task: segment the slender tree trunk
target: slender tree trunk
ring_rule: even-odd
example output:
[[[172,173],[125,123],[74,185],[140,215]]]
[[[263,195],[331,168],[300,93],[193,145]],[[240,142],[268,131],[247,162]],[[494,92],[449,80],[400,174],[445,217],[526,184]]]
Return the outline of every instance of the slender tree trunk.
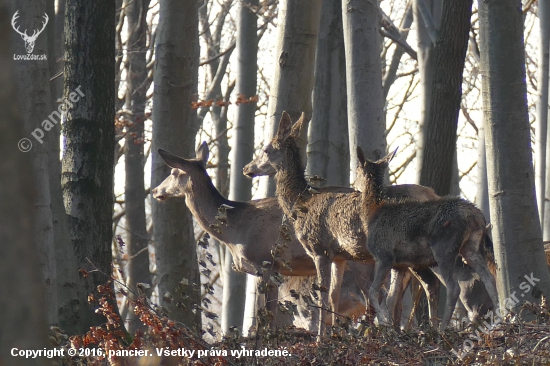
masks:
[[[66,110],[66,120],[64,124],[65,144],[62,166],[62,185],[69,232],[75,252],[78,267],[87,271],[93,269],[92,264],[105,274],[94,272],[82,277],[85,292],[79,294],[79,304],[85,311],[81,312],[80,320],[84,328],[101,323],[105,320],[94,312],[94,306],[87,302],[87,295],[96,290],[96,286],[108,282],[111,271],[111,260],[113,193],[114,102],[116,94],[114,88],[114,28],[115,4],[114,0],[103,0],[99,2],[91,2],[79,0],[66,0],[64,74],[64,99],[70,101],[64,103]]]
[[[269,141],[275,135],[282,112],[287,111],[294,122],[304,111],[307,122],[311,117],[312,106],[310,101],[314,83],[314,65],[321,9],[321,0],[281,0],[279,7],[279,18],[275,70],[270,89],[268,112],[268,122],[265,130],[264,141]],[[267,196],[273,196],[275,191],[275,181],[266,177],[261,179],[260,192]],[[302,150],[305,157],[306,150],[304,147]],[[307,131],[307,124],[302,130]]]
[[[146,226],[144,187],[144,115],[147,99],[146,94],[149,84],[147,80],[146,56],[147,46],[147,16],[150,0],[130,0],[124,2],[129,31],[128,46],[128,62],[126,103],[132,114],[125,132],[125,213],[127,233],[126,248],[128,259],[126,271],[126,284],[135,291],[137,283],[151,283],[149,268],[148,238]],[[126,317],[126,326],[131,335],[141,326],[135,314],[131,306]]]
[[[342,0],[323,0],[321,14],[321,20],[318,38],[315,71],[315,83],[313,95],[313,112],[308,135],[307,164],[307,175],[312,176],[317,175],[326,179],[325,185],[349,186],[349,178],[350,155],[349,146],[347,112],[345,51],[344,42],[341,6]]]
[[[16,80],[12,49],[9,42],[13,32],[9,22],[13,14],[6,0],[0,0],[0,86],[0,107],[2,114],[0,121],[0,153],[3,157],[0,161],[0,201],[2,205],[0,212],[0,275],[0,306],[2,310],[0,317],[0,365],[46,365],[46,358],[31,359],[11,356],[10,351],[14,346],[20,349],[42,349],[47,346],[47,329],[46,310],[41,302],[44,295],[44,283],[41,275],[34,235],[34,227],[35,201],[37,190],[30,156],[17,149],[19,139],[28,136],[23,130],[23,119],[16,100],[18,83]],[[19,39],[16,43],[17,47],[23,41]]]
[[[237,49],[237,73],[236,88],[237,94],[243,94],[245,98],[256,96],[258,39],[257,34],[257,18],[253,11],[259,4],[258,0],[243,0],[240,4],[237,23]],[[256,108],[256,103],[246,103],[237,105],[236,118],[233,129],[234,141],[231,153],[230,192],[229,199],[237,201],[251,200],[251,180],[244,176],[242,172],[243,167],[253,158],[254,148],[254,124]],[[243,324],[243,329],[247,330],[252,323],[254,315],[257,310],[253,306],[256,302],[256,291],[246,294],[247,281],[255,291],[255,276],[240,274],[237,279],[231,278],[235,275],[226,273],[232,280],[233,285],[228,288],[224,282],[224,303],[227,297],[236,297],[245,301],[245,306],[241,308],[235,307],[233,316],[223,311],[225,307],[222,307],[222,330],[226,332],[231,323],[224,321],[224,314],[228,320],[233,318],[236,323],[239,315],[243,315],[244,308],[244,317],[239,324]],[[230,253],[226,251],[226,256]]]
[[[416,24],[418,48],[418,65],[420,77],[420,107],[419,130],[418,137],[416,143],[417,177],[417,182],[420,182],[420,178],[422,167],[425,135],[426,131],[427,119],[429,114],[432,97],[433,74],[434,64],[435,31],[439,28],[441,17],[441,10],[442,2],[434,0],[413,0],[413,8],[414,20]]]
[[[490,222],[490,213],[489,202],[488,187],[487,166],[485,142],[485,132],[484,121],[478,124],[478,151],[477,174],[477,183],[476,204],[482,211],[485,216],[486,220]]]
[[[32,139],[32,148],[29,153],[31,157],[35,190],[34,202],[35,208],[34,233],[37,253],[39,254],[40,266],[45,292],[43,300],[45,305],[48,322],[52,324],[57,324],[57,282],[56,275],[54,237],[51,204],[48,150],[49,144],[44,141],[48,139],[50,130],[58,120],[53,123],[46,117],[52,112],[49,79],[49,63],[45,60],[33,62],[16,62],[14,67],[18,80],[18,84],[26,87],[19,88],[18,99],[23,118],[26,134],[39,137]],[[46,11],[44,4],[39,2],[25,1],[12,5],[13,13],[18,11],[19,17],[16,21],[25,23],[24,28],[40,30]],[[38,54],[47,54],[47,36],[36,38],[33,53]],[[16,32],[11,34],[14,39],[13,48],[14,54],[25,54],[24,43]]]
[[[536,194],[540,219],[544,232],[545,210],[546,170],[546,153],[548,122],[549,94],[548,90],[549,86],[549,69],[550,65],[549,61],[550,43],[550,0],[540,0],[538,3],[538,12],[540,33],[539,40],[539,53],[537,83],[537,92],[538,96],[537,107],[537,115],[535,129],[535,178]]]
[[[480,22],[480,36],[483,107],[486,124],[485,134],[489,184],[490,208],[493,227],[492,231],[497,265],[497,285],[501,306],[514,307],[524,301],[534,302],[540,299],[541,293],[550,294],[550,278],[545,260],[535,195],[530,133],[527,106],[525,72],[525,52],[523,36],[523,14],[518,8],[518,2],[514,0],[502,0],[497,2],[480,2],[479,16]],[[518,293],[522,296],[518,300],[504,301]],[[537,281],[525,279],[535,277]]]
[[[431,98],[429,113],[426,122],[420,179],[420,184],[431,187],[440,195],[446,195],[450,193],[454,161],[453,157],[456,153],[456,137],[458,117],[462,93],[462,77],[468,43],[472,8],[472,0],[457,1],[443,0],[442,17],[434,50],[434,65],[432,73]]]
[[[193,156],[196,132],[196,114],[191,108],[192,96],[196,89],[198,71],[198,22],[197,3],[193,1],[161,0],[156,40],[156,60],[154,78],[153,121],[153,149],[151,187],[158,186],[170,173],[170,168],[166,166],[156,152],[159,147],[181,156]],[[154,240],[156,249],[158,288],[161,305],[169,311],[169,316],[191,327],[201,328],[200,312],[191,312],[193,304],[200,304],[200,280],[191,214],[182,200],[177,199],[164,202],[152,201],[152,208]],[[167,292],[175,299],[170,301]],[[182,297],[182,292],[188,294],[187,298]]]
[[[347,104],[348,116],[349,147],[351,152],[355,152],[358,146],[365,150],[368,158],[373,159],[375,155],[374,151],[379,150],[382,154],[386,151],[384,97],[382,85],[382,75],[380,59],[381,42],[380,29],[380,14],[378,1],[347,0],[342,2],[342,14],[346,59],[346,80],[348,100]],[[355,180],[355,171],[358,164],[356,153],[350,153],[351,182]]]

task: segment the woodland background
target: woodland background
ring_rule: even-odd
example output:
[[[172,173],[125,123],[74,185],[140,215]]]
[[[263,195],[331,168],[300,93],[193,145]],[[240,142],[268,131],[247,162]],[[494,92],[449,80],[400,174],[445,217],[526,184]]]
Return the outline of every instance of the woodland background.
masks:
[[[534,303],[550,291],[550,280],[542,243],[550,241],[550,147],[548,120],[550,9],[549,0],[483,2],[439,0],[300,0],[200,0],[13,1],[1,0],[0,5],[0,109],[4,112],[0,120],[0,308],[0,365],[14,342],[41,349],[50,324],[69,335],[80,335],[107,322],[88,296],[110,280],[118,294],[102,305],[121,318],[128,334],[145,329],[123,294],[146,297],[173,320],[197,331],[205,328],[213,339],[235,326],[245,330],[254,323],[249,314],[254,288],[247,288],[247,275],[231,271],[231,257],[222,246],[212,242],[209,249],[218,265],[204,267],[206,252],[196,245],[202,233],[180,198],[158,204],[149,194],[171,171],[155,153],[158,147],[190,159],[199,143],[206,140],[212,152],[208,171],[223,195],[237,201],[274,194],[273,179],[248,180],[241,171],[274,133],[283,109],[296,119],[303,110],[309,120],[307,174],[323,177],[326,185],[349,185],[354,179],[356,146],[361,146],[370,158],[400,146],[389,176],[390,183],[416,183],[435,188],[437,195],[461,195],[477,203],[492,224],[500,295],[514,293],[527,270],[542,280],[524,300]],[[45,133],[43,145],[33,141],[32,151],[23,154],[17,147],[17,140],[29,136],[80,85],[85,96],[64,112],[63,121]],[[50,21],[37,38],[33,54],[47,54],[47,61],[15,61],[12,54],[25,54],[24,43],[10,24],[17,10],[20,29],[40,29],[46,12]],[[188,291],[175,291],[183,280],[190,285]],[[204,311],[190,311],[200,303]]]

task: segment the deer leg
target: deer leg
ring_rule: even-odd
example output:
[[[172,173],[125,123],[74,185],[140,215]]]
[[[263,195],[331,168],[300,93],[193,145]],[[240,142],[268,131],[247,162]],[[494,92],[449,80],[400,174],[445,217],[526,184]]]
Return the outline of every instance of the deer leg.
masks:
[[[435,276],[433,272],[428,269],[411,269],[412,274],[413,273],[420,283],[423,288],[425,293],[427,297],[428,303],[429,321],[431,326],[435,328],[437,327],[438,308],[439,294],[439,279]]]
[[[435,253],[434,254],[435,259],[439,265],[431,269],[440,279],[446,287],[447,292],[445,310],[441,321],[440,328],[442,330],[446,328],[450,321],[460,294],[460,288],[458,282],[453,276],[455,255],[451,252],[440,256]]]
[[[379,298],[379,291],[386,278],[392,267],[391,263],[384,263],[378,259],[375,266],[375,275],[370,289],[369,290],[369,300],[371,304],[375,310],[380,324],[389,324],[389,312],[384,302],[380,303]]]
[[[406,272],[400,269],[391,269],[391,275],[390,273],[391,282],[386,299],[386,303],[393,322],[394,329],[398,329],[400,325],[401,313],[402,308],[400,302],[403,296],[403,290],[402,290]]]
[[[336,324],[335,323],[337,314],[339,310],[338,306],[340,299],[341,290],[342,282],[346,264],[345,260],[340,260],[332,262],[331,267],[330,297],[332,314],[332,325]]]
[[[327,257],[323,255],[315,255],[314,260],[317,271],[318,278],[319,284],[321,288],[320,300],[319,319],[318,338],[326,334],[326,329],[325,320],[327,316],[327,311],[325,310],[329,305],[329,295],[328,290],[330,285],[331,273],[330,274],[331,266],[331,260]]]
[[[271,281],[268,274],[266,281],[267,285],[266,302],[266,309],[271,313],[273,317],[270,324],[270,328],[273,329],[277,326],[278,304],[278,291],[279,289],[277,285]],[[271,271],[268,272],[271,273]]]

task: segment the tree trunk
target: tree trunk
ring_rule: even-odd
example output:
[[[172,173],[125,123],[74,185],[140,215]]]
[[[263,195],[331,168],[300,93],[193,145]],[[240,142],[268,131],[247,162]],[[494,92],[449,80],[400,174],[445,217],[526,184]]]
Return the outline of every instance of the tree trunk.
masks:
[[[549,94],[548,90],[549,86],[549,69],[550,65],[549,61],[550,43],[550,0],[540,0],[538,3],[538,12],[540,33],[538,69],[537,80],[537,89],[538,99],[536,108],[537,114],[535,128],[535,178],[536,194],[540,219],[544,229],[546,177],[546,153],[548,122]]]
[[[11,356],[10,351],[14,346],[20,349],[42,349],[47,346],[47,331],[46,310],[41,302],[44,295],[44,285],[34,239],[35,230],[34,215],[36,211],[35,200],[38,192],[33,175],[31,157],[17,150],[18,140],[27,135],[23,130],[23,119],[19,109],[16,97],[17,93],[14,65],[18,62],[28,63],[33,61],[13,61],[13,53],[9,43],[14,30],[9,26],[13,13],[5,0],[0,0],[0,86],[0,108],[3,114],[0,120],[0,152],[3,157],[0,161],[0,201],[2,205],[0,212],[0,274],[0,306],[3,310],[0,315],[0,365],[46,365],[46,358],[31,359]],[[19,47],[23,40],[17,38],[15,46]]]
[[[47,117],[52,111],[49,80],[49,64],[46,60],[30,62],[15,62],[15,71],[18,78],[18,85],[26,86],[18,89],[18,100],[24,123],[26,135],[35,137],[28,143],[33,145],[30,154],[33,172],[35,190],[34,203],[35,207],[34,218],[34,235],[45,292],[43,300],[49,324],[57,324],[57,284],[55,262],[55,252],[49,176],[49,144],[44,141],[48,139],[50,128],[59,123],[59,119],[52,123]],[[12,5],[13,13],[18,12],[19,16],[17,23],[25,21],[25,27],[40,29],[46,10],[43,3],[31,1]],[[47,54],[47,36],[36,38],[33,54]],[[13,54],[25,54],[24,43],[16,32],[11,34],[14,39],[13,46]]]
[[[535,195],[530,133],[527,106],[525,72],[525,52],[523,36],[523,14],[518,8],[518,2],[514,0],[503,0],[496,2],[492,1],[479,3],[481,67],[483,103],[489,186],[490,206],[493,228],[492,232],[497,266],[497,286],[500,298],[501,306],[514,307],[524,301],[537,302],[543,292],[547,297],[550,293],[550,279],[544,253]],[[518,291],[521,295],[521,299],[510,300]],[[532,279],[527,284],[526,278]]]
[[[485,132],[484,121],[478,124],[478,151],[477,174],[477,184],[476,203],[477,207],[481,209],[487,221],[491,222],[490,215],[488,187],[487,166],[485,142]]]
[[[256,108],[256,102],[236,105],[236,118],[233,129],[234,141],[231,153],[230,191],[229,200],[246,201],[251,199],[251,191],[252,181],[243,175],[242,170],[245,165],[252,160],[254,151],[254,124]],[[258,6],[258,0],[243,0],[240,4],[237,23],[236,47],[237,55],[237,71],[236,90],[238,95],[242,94],[246,98],[256,96],[258,39],[257,34],[257,18],[252,9]],[[232,285],[228,288],[224,282],[224,304],[226,297],[226,293],[231,297],[236,297],[238,301],[229,301],[230,307],[222,307],[222,329],[225,333],[231,325],[230,319],[234,319],[233,323],[240,326],[246,331],[253,322],[252,318],[257,310],[249,306],[256,303],[256,290],[246,296],[247,282],[251,283],[254,291],[255,277],[239,273],[237,277],[232,273],[224,274],[231,279]],[[241,299],[250,305],[241,307]],[[248,319],[241,318],[241,322],[237,324],[238,316],[243,316]],[[243,309],[251,309],[247,311],[243,313]],[[231,254],[226,250],[226,256]],[[228,319],[227,323],[224,319]]]
[[[147,81],[146,55],[147,47],[147,16],[150,0],[128,0],[124,2],[128,26],[128,60],[126,102],[127,107],[132,113],[125,132],[125,214],[127,231],[126,242],[126,249],[128,257],[126,269],[126,283],[128,287],[135,291],[137,283],[151,283],[149,268],[148,238],[146,226],[145,204],[144,169],[145,160],[144,153],[144,114],[147,100],[146,93],[149,85]],[[141,326],[133,310],[133,307],[129,303],[126,326],[131,335]]]
[[[115,1],[90,2],[79,0],[66,0],[64,74],[64,94],[66,113],[66,120],[64,125],[65,145],[62,167],[62,185],[66,212],[68,216],[68,230],[75,252],[78,267],[87,271],[92,270],[94,266],[103,273],[96,272],[90,273],[88,277],[82,276],[85,291],[79,294],[79,304],[85,309],[81,314],[80,322],[84,328],[105,322],[103,318],[95,313],[94,308],[87,300],[88,294],[96,290],[97,286],[110,280],[112,256],[111,252],[112,234],[113,187],[114,105],[115,96],[114,81],[114,31]]]
[[[327,180],[324,184],[330,186],[349,186],[350,152],[349,148],[347,110],[345,49],[344,44],[341,6],[341,0],[323,0],[322,7],[315,68],[315,83],[313,95],[313,112],[308,135],[307,164],[307,175],[312,176],[317,175]]]
[[[159,147],[181,156],[193,156],[196,132],[196,113],[191,108],[192,97],[197,85],[198,65],[198,18],[196,1],[184,2],[174,0],[161,0],[156,40],[156,60],[154,78],[152,157],[152,168],[151,187],[157,186],[170,174],[170,170],[156,152]],[[192,327],[201,328],[200,312],[191,312],[193,304],[200,304],[200,281],[191,214],[180,198],[164,202],[152,201],[153,228],[157,265],[158,289],[161,305],[169,311],[169,317]],[[168,292],[173,296],[174,300],[169,301],[169,297],[164,295]],[[181,293],[185,293],[190,297],[184,298]]]
[[[420,77],[420,107],[419,128],[418,137],[416,141],[417,182],[420,182],[422,167],[425,135],[428,116],[432,99],[432,91],[434,62],[435,32],[439,27],[441,19],[441,10],[442,2],[434,0],[413,0],[413,13],[417,31],[418,53],[418,65]]]
[[[375,155],[374,151],[379,150],[383,155],[386,151],[384,97],[382,85],[382,75],[380,57],[381,46],[380,25],[380,13],[378,2],[372,1],[349,0],[342,2],[342,13],[346,59],[346,79],[348,100],[347,104],[348,116],[349,148],[351,152],[350,157],[351,181],[355,181],[355,173],[358,162],[355,152],[358,146],[364,149],[368,158],[373,159]]]
[[[318,32],[320,20],[321,0],[282,0],[279,5],[277,46],[275,70],[270,89],[268,112],[268,119],[265,131],[264,141],[269,141],[275,135],[282,112],[287,111],[294,122],[299,118],[303,111],[306,116],[306,120],[310,121],[312,108],[311,101],[311,95],[314,83],[314,66]],[[275,183],[273,179],[265,177],[261,179],[260,193],[266,196],[273,196],[275,192]],[[305,146],[301,149],[305,158],[306,150]],[[302,130],[307,131],[307,123]]]
[[[433,55],[434,59],[434,65],[432,73],[431,99],[429,113],[426,122],[420,179],[420,184],[434,188],[435,192],[440,195],[448,195],[450,191],[453,172],[454,156],[456,152],[456,137],[458,117],[462,93],[462,77],[469,36],[472,0],[463,1],[443,1],[441,24],[438,33]]]

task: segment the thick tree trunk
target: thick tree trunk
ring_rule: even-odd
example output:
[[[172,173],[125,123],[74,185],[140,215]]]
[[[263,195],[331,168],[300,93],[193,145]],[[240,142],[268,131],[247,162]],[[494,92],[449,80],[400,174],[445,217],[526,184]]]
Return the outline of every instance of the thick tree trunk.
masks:
[[[50,128],[59,123],[59,119],[52,122],[46,117],[52,112],[49,78],[49,65],[47,60],[31,62],[15,62],[15,70],[19,85],[25,86],[18,89],[18,100],[27,136],[36,136],[31,140],[32,148],[29,153],[31,157],[35,190],[34,202],[35,208],[34,235],[45,292],[44,303],[49,324],[57,324],[57,286],[53,223],[51,205],[49,166],[49,144],[43,140],[48,140]],[[24,3],[18,2],[12,6],[13,14],[18,10],[19,18],[15,21],[26,23],[24,28],[35,29],[40,29],[46,10],[43,3],[29,1]],[[33,53],[38,54],[47,54],[47,36],[36,38]],[[25,54],[24,43],[18,34],[13,33],[13,54]]]
[[[303,111],[306,115],[306,120],[310,121],[312,108],[311,101],[311,95],[314,83],[314,65],[321,9],[321,0],[281,0],[279,7],[279,18],[275,70],[270,89],[268,112],[268,120],[265,131],[264,141],[269,141],[275,135],[282,112],[287,111],[293,121],[297,120]],[[261,179],[260,192],[267,196],[273,196],[275,191],[275,180],[265,177]],[[305,156],[306,151],[305,146],[302,150]],[[302,130],[307,131],[307,124]]]
[[[539,38],[539,53],[537,83],[537,92],[538,96],[537,107],[537,115],[535,129],[535,182],[539,216],[542,224],[544,224],[545,208],[546,172],[546,166],[547,162],[546,157],[548,122],[549,96],[549,69],[550,65],[549,61],[550,43],[550,0],[538,0],[538,11],[540,35]]]
[[[453,158],[456,153],[456,135],[458,118],[462,93],[462,77],[468,43],[472,8],[472,0],[462,1],[443,1],[442,17],[434,50],[434,66],[432,72],[431,99],[429,111],[426,121],[420,178],[420,184],[434,188],[435,192],[440,195],[446,195],[450,193],[454,162]]]
[[[11,356],[10,350],[14,347],[21,349],[42,349],[47,346],[47,331],[46,310],[41,302],[44,295],[44,283],[41,275],[34,235],[35,194],[37,190],[32,172],[31,157],[16,149],[18,140],[28,135],[23,131],[23,119],[19,109],[16,97],[17,93],[14,65],[12,48],[9,41],[14,31],[9,24],[13,13],[5,0],[0,0],[0,86],[0,108],[3,114],[0,120],[0,153],[3,157],[0,161],[0,201],[2,205],[0,212],[0,275],[0,306],[2,310],[0,317],[0,365],[46,365],[46,358],[31,359]],[[16,43],[18,47],[23,42],[20,38]]]
[[[342,2],[342,13],[346,59],[346,73],[349,146],[351,152],[355,152],[358,146],[364,149],[368,158],[373,159],[377,150],[384,154],[386,150],[385,130],[386,131],[384,107],[385,103],[382,85],[382,75],[380,59],[381,42],[380,29],[380,14],[378,1],[347,0]],[[358,164],[356,153],[350,153],[350,180],[355,181],[355,171]]]
[[[103,0],[99,2],[91,2],[79,0],[66,0],[65,37],[64,92],[66,119],[64,126],[65,140],[65,147],[62,165],[62,185],[69,232],[76,255],[76,262],[79,268],[89,271],[95,266],[105,274],[94,272],[87,277],[82,276],[85,291],[79,294],[79,305],[85,309],[81,314],[81,323],[84,328],[101,323],[105,320],[95,313],[93,305],[88,304],[87,299],[88,294],[96,290],[96,286],[108,282],[111,271],[111,260],[113,192],[114,102],[116,96],[114,86],[114,28],[115,4],[114,0]]]
[[[132,113],[125,132],[125,214],[127,231],[126,242],[126,248],[128,259],[126,270],[126,283],[128,287],[135,291],[137,283],[151,283],[151,278],[149,270],[148,238],[146,226],[144,187],[144,115],[147,99],[146,94],[149,84],[147,80],[146,56],[147,46],[147,16],[150,0],[130,0],[124,2],[129,31],[128,46],[128,59],[126,103],[127,107]],[[135,314],[131,305],[126,318],[126,327],[131,334],[140,327],[140,323]]]
[[[490,205],[493,228],[492,232],[497,266],[497,285],[501,306],[514,307],[525,301],[535,302],[540,300],[541,293],[550,294],[550,278],[543,251],[542,238],[536,205],[530,134],[527,106],[525,72],[525,52],[523,36],[523,15],[516,0],[480,2],[479,11],[482,85],[488,172]],[[522,296],[510,301],[510,297],[519,293]]]
[[[237,70],[236,91],[238,95],[242,93],[246,99],[256,95],[258,38],[257,33],[257,19],[252,7],[258,7],[258,0],[243,0],[240,4],[237,23],[236,47],[237,55]],[[256,108],[256,103],[246,103],[237,105],[236,118],[233,129],[234,141],[231,156],[230,189],[229,200],[244,201],[251,199],[251,180],[243,175],[242,170],[245,165],[252,160],[254,151],[254,124]],[[255,291],[255,277],[242,274],[235,275],[226,273],[226,276],[235,277],[232,281],[234,285],[228,288],[224,282],[224,304],[227,296],[245,300],[246,305],[242,308],[232,305],[234,309],[228,308],[226,313],[222,306],[222,329],[225,333],[231,324],[223,319],[234,319],[237,323],[239,315],[246,317],[238,325],[242,324],[245,331],[254,323],[252,318],[258,309],[253,309],[256,302],[256,291],[246,294],[247,281]],[[227,250],[226,256],[230,254]],[[234,315],[229,314],[230,310]]]
[[[478,124],[478,151],[477,174],[477,184],[476,203],[477,207],[481,209],[487,221],[490,222],[490,214],[488,190],[487,164],[485,142],[485,132],[484,121]]]
[[[322,7],[315,68],[315,83],[313,95],[313,111],[308,136],[307,161],[307,175],[312,176],[317,175],[327,180],[324,184],[330,186],[349,186],[349,177],[350,155],[348,134],[345,51],[344,44],[341,5],[342,0],[323,0]]]
[[[413,0],[413,13],[417,31],[418,53],[418,65],[420,77],[420,106],[419,129],[418,137],[416,141],[417,178],[417,182],[420,182],[420,177],[422,169],[423,155],[425,140],[426,127],[432,99],[433,74],[434,64],[435,31],[439,26],[441,19],[441,10],[442,2],[433,0]]]
[[[181,156],[193,156],[196,132],[196,113],[191,108],[192,97],[197,85],[198,55],[198,22],[197,3],[193,1],[161,0],[156,40],[156,60],[154,78],[152,164],[151,187],[157,186],[170,174],[170,170],[156,152],[159,147]],[[169,311],[169,317],[192,327],[201,328],[200,312],[191,312],[193,304],[200,304],[200,292],[195,286],[201,288],[191,214],[182,200],[176,199],[165,202],[152,201],[152,210],[157,266],[158,288],[161,305]],[[175,298],[170,301],[167,292]],[[182,297],[182,292],[188,294],[187,298]]]

